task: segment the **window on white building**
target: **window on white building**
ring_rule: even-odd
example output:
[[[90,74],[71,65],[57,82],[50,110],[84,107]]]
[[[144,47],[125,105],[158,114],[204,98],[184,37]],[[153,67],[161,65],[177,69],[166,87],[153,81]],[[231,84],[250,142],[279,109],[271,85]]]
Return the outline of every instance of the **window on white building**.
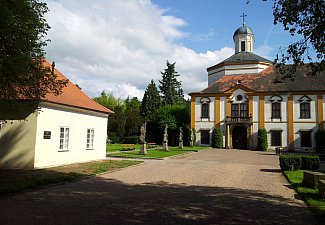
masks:
[[[210,110],[210,104],[211,100],[209,98],[205,97],[200,99],[201,107],[201,118],[209,118]]]
[[[310,118],[310,103],[308,102],[304,102],[300,103],[300,118]]]
[[[59,149],[62,150],[68,150],[69,148],[69,128],[67,127],[61,127],[60,130],[60,142]]]
[[[282,146],[282,131],[280,130],[271,130],[271,146]]]
[[[301,147],[312,147],[312,143],[311,138],[312,131],[300,131]]]
[[[87,140],[86,149],[93,149],[94,139],[94,129],[87,129]]]
[[[241,51],[246,51],[245,46],[245,41],[241,41]]]
[[[310,103],[312,100],[311,98],[305,95],[303,96],[299,99],[298,100],[299,104],[300,102],[300,118],[307,119],[311,118],[310,107]]]
[[[248,104],[246,103],[241,103],[237,104],[238,103],[234,104],[231,104],[231,117],[248,117]]]
[[[207,103],[203,103],[201,106],[201,118],[209,118],[209,104]]]
[[[281,117],[281,103],[279,102],[273,102],[272,105],[272,118],[276,119],[280,119]]]

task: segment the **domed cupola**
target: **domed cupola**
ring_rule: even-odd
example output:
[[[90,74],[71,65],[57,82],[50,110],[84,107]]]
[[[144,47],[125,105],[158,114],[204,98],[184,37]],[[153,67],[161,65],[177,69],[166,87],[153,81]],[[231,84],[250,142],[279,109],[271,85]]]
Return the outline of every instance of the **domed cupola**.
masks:
[[[251,52],[253,51],[254,39],[254,35],[252,30],[250,27],[246,26],[244,20],[242,26],[238,28],[235,32],[233,36],[233,38],[235,45],[235,53],[242,52]]]

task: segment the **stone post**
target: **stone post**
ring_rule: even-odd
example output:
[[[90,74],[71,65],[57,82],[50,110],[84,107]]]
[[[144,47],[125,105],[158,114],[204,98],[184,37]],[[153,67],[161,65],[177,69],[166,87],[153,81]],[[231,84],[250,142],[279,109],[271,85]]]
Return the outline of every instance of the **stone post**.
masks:
[[[166,125],[164,130],[163,139],[163,151],[168,151],[168,133],[167,132],[168,126]]]
[[[193,129],[191,129],[190,140],[190,147],[191,147],[195,146],[193,144],[194,138]]]
[[[140,152],[139,153],[143,155],[146,155],[147,154],[146,145],[145,137],[146,135],[146,122],[141,126],[140,131],[140,138],[139,138],[141,142]]]
[[[183,134],[182,127],[180,127],[179,130],[179,148],[182,149],[183,149]]]

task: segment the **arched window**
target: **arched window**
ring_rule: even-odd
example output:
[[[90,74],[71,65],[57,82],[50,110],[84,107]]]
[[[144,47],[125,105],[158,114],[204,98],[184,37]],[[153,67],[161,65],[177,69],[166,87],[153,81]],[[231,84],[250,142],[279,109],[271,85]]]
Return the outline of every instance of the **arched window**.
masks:
[[[211,100],[210,99],[205,97],[206,98],[202,98],[200,99],[201,107],[201,118],[209,118],[209,108]]]
[[[300,118],[302,118],[306,119],[311,118],[310,107],[311,98],[308,98],[310,97],[303,95],[305,96],[303,96],[298,100],[300,103]]]
[[[275,95],[271,97],[270,97],[269,101],[271,102],[271,118],[274,119],[281,119],[281,103],[283,100],[283,98],[281,96]]]
[[[281,118],[281,103],[279,102],[273,102],[272,105],[272,118],[279,119]]]

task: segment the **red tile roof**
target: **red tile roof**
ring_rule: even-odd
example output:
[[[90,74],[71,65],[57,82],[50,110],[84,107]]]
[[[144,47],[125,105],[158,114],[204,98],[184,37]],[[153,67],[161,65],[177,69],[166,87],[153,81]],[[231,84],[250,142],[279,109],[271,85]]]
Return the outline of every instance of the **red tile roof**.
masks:
[[[42,99],[43,101],[60,104],[84,109],[92,110],[104,113],[109,114],[114,112],[107,108],[101,105],[90,98],[85,94],[75,85],[70,81],[68,81],[67,86],[63,89],[61,94],[57,96],[56,96],[52,93],[48,93],[44,99]],[[56,69],[54,71],[55,73],[58,77],[58,79],[67,79],[61,72]],[[50,63],[46,61],[44,63],[46,67],[51,67]]]
[[[294,76],[294,80],[287,79],[281,80],[281,75],[276,72],[273,66],[271,66],[259,73],[251,74],[226,75],[222,77],[214,83],[201,91],[188,93],[189,95],[202,94],[218,94],[223,93],[239,84],[246,87],[255,92],[284,92],[307,91],[325,91],[325,71],[321,71],[316,78],[311,76],[306,75],[303,70],[297,70]],[[281,81],[280,83],[276,82],[277,80]]]

